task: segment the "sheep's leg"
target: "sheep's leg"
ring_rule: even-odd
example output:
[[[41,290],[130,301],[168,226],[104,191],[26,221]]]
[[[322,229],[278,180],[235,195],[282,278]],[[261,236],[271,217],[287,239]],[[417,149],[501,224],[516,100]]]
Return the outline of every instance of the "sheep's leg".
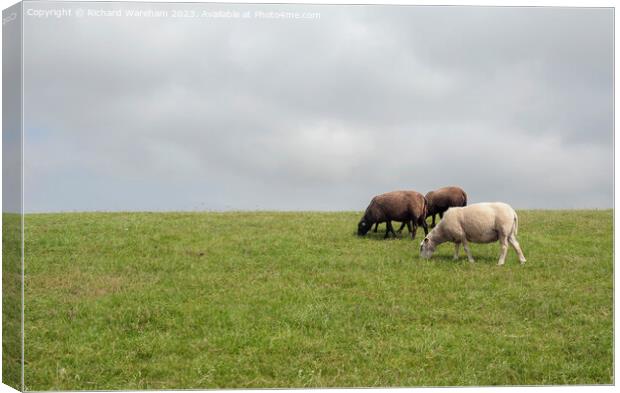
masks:
[[[468,259],[468,261],[472,263],[475,262],[470,250],[469,245],[466,239],[462,239],[463,248],[465,249]]]
[[[516,238],[513,233],[508,239],[509,244],[510,243],[517,253],[521,264],[523,264],[526,262],[526,258],[525,258],[518,242]]]
[[[432,218],[431,228],[434,228],[436,224],[435,223],[435,213],[434,215],[433,213]]]
[[[508,248],[508,242],[507,237],[500,237],[500,241],[501,249],[498,265],[504,265],[507,252]]]
[[[401,233],[403,229],[406,224],[406,222],[403,222],[400,227],[397,231],[399,233]]]
[[[379,222],[377,222],[376,224],[375,222],[374,232],[376,233],[378,230]]]
[[[393,227],[391,221],[388,221],[389,223],[390,230],[395,238],[396,236],[397,238],[397,236],[396,232],[395,232]]]
[[[412,233],[412,223],[409,221],[406,222],[406,223],[409,233]]]
[[[425,236],[428,235],[428,224],[427,224],[425,219],[423,219],[421,223],[422,226],[424,230],[425,234]]]
[[[455,250],[453,258],[454,260],[458,260],[459,256],[459,254],[460,242],[456,242],[455,245]]]
[[[412,239],[416,239],[415,238],[417,231],[417,226],[414,222],[413,225],[413,226],[411,234]],[[409,226],[409,221],[408,224]]]
[[[384,238],[388,238],[389,237],[389,233],[392,232],[394,236],[395,237],[396,237],[396,233],[395,233],[392,225],[390,220],[387,220],[386,223],[386,230]]]

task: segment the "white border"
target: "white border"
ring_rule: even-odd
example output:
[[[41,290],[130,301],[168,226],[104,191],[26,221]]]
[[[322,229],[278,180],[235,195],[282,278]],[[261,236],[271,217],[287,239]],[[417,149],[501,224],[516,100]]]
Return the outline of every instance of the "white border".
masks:
[[[524,0],[518,1],[508,0],[504,1],[478,0],[474,1],[456,0],[439,1],[435,0],[388,0],[339,0],[335,1],[325,0],[302,1],[296,0],[283,1],[279,0],[266,1],[254,0],[235,1],[227,0],[213,1],[223,3],[256,3],[325,4],[379,4],[410,5],[456,5],[465,6],[469,5],[486,6],[527,6],[542,7],[546,6],[561,7],[616,7],[620,2],[613,0],[602,1],[598,0],[585,1],[581,0],[564,1],[554,0]],[[406,393],[429,392],[476,392],[481,390],[490,393],[507,392],[527,392],[572,393],[590,391],[597,392],[607,392],[616,391],[616,386],[550,386],[542,387],[536,386],[534,387],[483,387],[431,388],[408,388],[372,389],[372,393],[395,393],[396,391]],[[618,318],[615,303],[618,293],[618,277],[615,273],[615,263],[618,251],[615,246],[620,239],[620,235],[615,229],[620,223],[620,218],[614,214],[614,376],[618,376],[620,369],[616,356],[616,329]],[[353,391],[364,391],[368,389],[278,389],[277,392],[286,392],[349,393]],[[618,151],[618,139],[614,138],[614,207],[618,192],[616,178],[618,171],[617,163],[615,159],[615,151]],[[617,70],[616,52],[615,50],[619,35],[618,31],[614,28],[614,76]],[[261,392],[267,391],[270,389],[240,389],[227,391],[240,393]],[[0,0],[0,6],[3,10],[18,2],[14,0]],[[0,383],[0,393],[15,392],[15,390]],[[614,77],[614,113],[618,110],[615,94],[617,90],[617,81]],[[184,2],[182,1],[156,0],[135,0],[131,2]],[[186,390],[170,390],[167,392],[189,392]],[[211,392],[214,390],[193,390],[199,392]],[[616,118],[614,114],[614,129],[616,129]],[[94,0],[82,0],[86,2],[97,2]],[[1,94],[0,96],[0,115],[1,113]],[[0,200],[2,186],[0,181]],[[0,43],[1,41],[2,33],[0,28]],[[2,152],[0,148],[0,164]],[[2,85],[0,80],[0,91]]]

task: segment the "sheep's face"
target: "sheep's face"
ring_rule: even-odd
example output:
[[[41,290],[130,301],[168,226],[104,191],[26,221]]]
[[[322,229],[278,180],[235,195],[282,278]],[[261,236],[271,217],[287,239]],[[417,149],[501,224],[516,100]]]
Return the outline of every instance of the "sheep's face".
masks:
[[[372,223],[368,221],[367,222],[364,218],[359,222],[358,227],[358,236],[363,236],[371,229],[372,225]]]
[[[431,258],[431,257],[435,250],[436,246],[434,242],[426,236],[422,242],[421,241],[420,248],[420,256],[427,259]]]

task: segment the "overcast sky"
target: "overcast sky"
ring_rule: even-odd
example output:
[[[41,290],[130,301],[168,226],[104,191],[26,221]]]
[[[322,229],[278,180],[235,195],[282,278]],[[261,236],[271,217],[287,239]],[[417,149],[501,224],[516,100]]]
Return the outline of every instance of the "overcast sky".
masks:
[[[143,210],[363,210],[374,195],[396,189],[412,189],[424,192],[446,185],[460,185],[469,193],[469,203],[500,200],[519,208],[610,208],[613,204],[613,14],[611,9],[366,6],[245,5],[77,3],[27,3],[24,10],[72,9],[72,16],[25,17],[25,211]],[[172,11],[251,11],[252,18],[173,18]],[[168,10],[168,17],[88,16],[87,10]],[[274,19],[254,17],[254,11],[319,12],[319,19]],[[79,7],[85,16],[74,16]]]

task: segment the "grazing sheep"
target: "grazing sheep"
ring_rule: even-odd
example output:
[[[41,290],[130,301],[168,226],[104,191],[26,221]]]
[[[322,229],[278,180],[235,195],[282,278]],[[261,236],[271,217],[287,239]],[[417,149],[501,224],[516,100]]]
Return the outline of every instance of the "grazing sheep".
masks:
[[[424,239],[420,245],[420,255],[424,258],[430,258],[438,245],[445,242],[450,241],[455,243],[455,250],[454,259],[458,259],[459,245],[462,243],[470,262],[474,262],[467,242],[486,243],[499,241],[501,245],[501,253],[499,258],[498,265],[504,264],[509,242],[515,250],[522,265],[526,261],[516,237],[518,226],[518,217],[513,208],[507,204],[499,202],[493,203],[479,203],[464,207],[452,207],[446,212],[445,216],[439,223]]]
[[[404,223],[408,225],[413,224],[411,232],[412,238],[415,238],[418,224],[424,228],[425,234],[428,234],[428,227],[425,220],[427,209],[426,201],[423,195],[414,191],[394,191],[383,194],[374,197],[367,208],[365,213],[358,225],[358,235],[361,236],[365,235],[375,223],[386,222],[387,227],[384,238],[388,238],[390,231],[395,237],[396,235],[390,221],[396,221]]]
[[[432,216],[431,228],[435,228],[435,215],[438,214],[441,220],[445,211],[452,207],[461,207],[467,205],[467,195],[464,190],[458,187],[452,186],[450,187],[444,187],[427,193],[425,197],[427,199],[428,207],[427,217]]]

